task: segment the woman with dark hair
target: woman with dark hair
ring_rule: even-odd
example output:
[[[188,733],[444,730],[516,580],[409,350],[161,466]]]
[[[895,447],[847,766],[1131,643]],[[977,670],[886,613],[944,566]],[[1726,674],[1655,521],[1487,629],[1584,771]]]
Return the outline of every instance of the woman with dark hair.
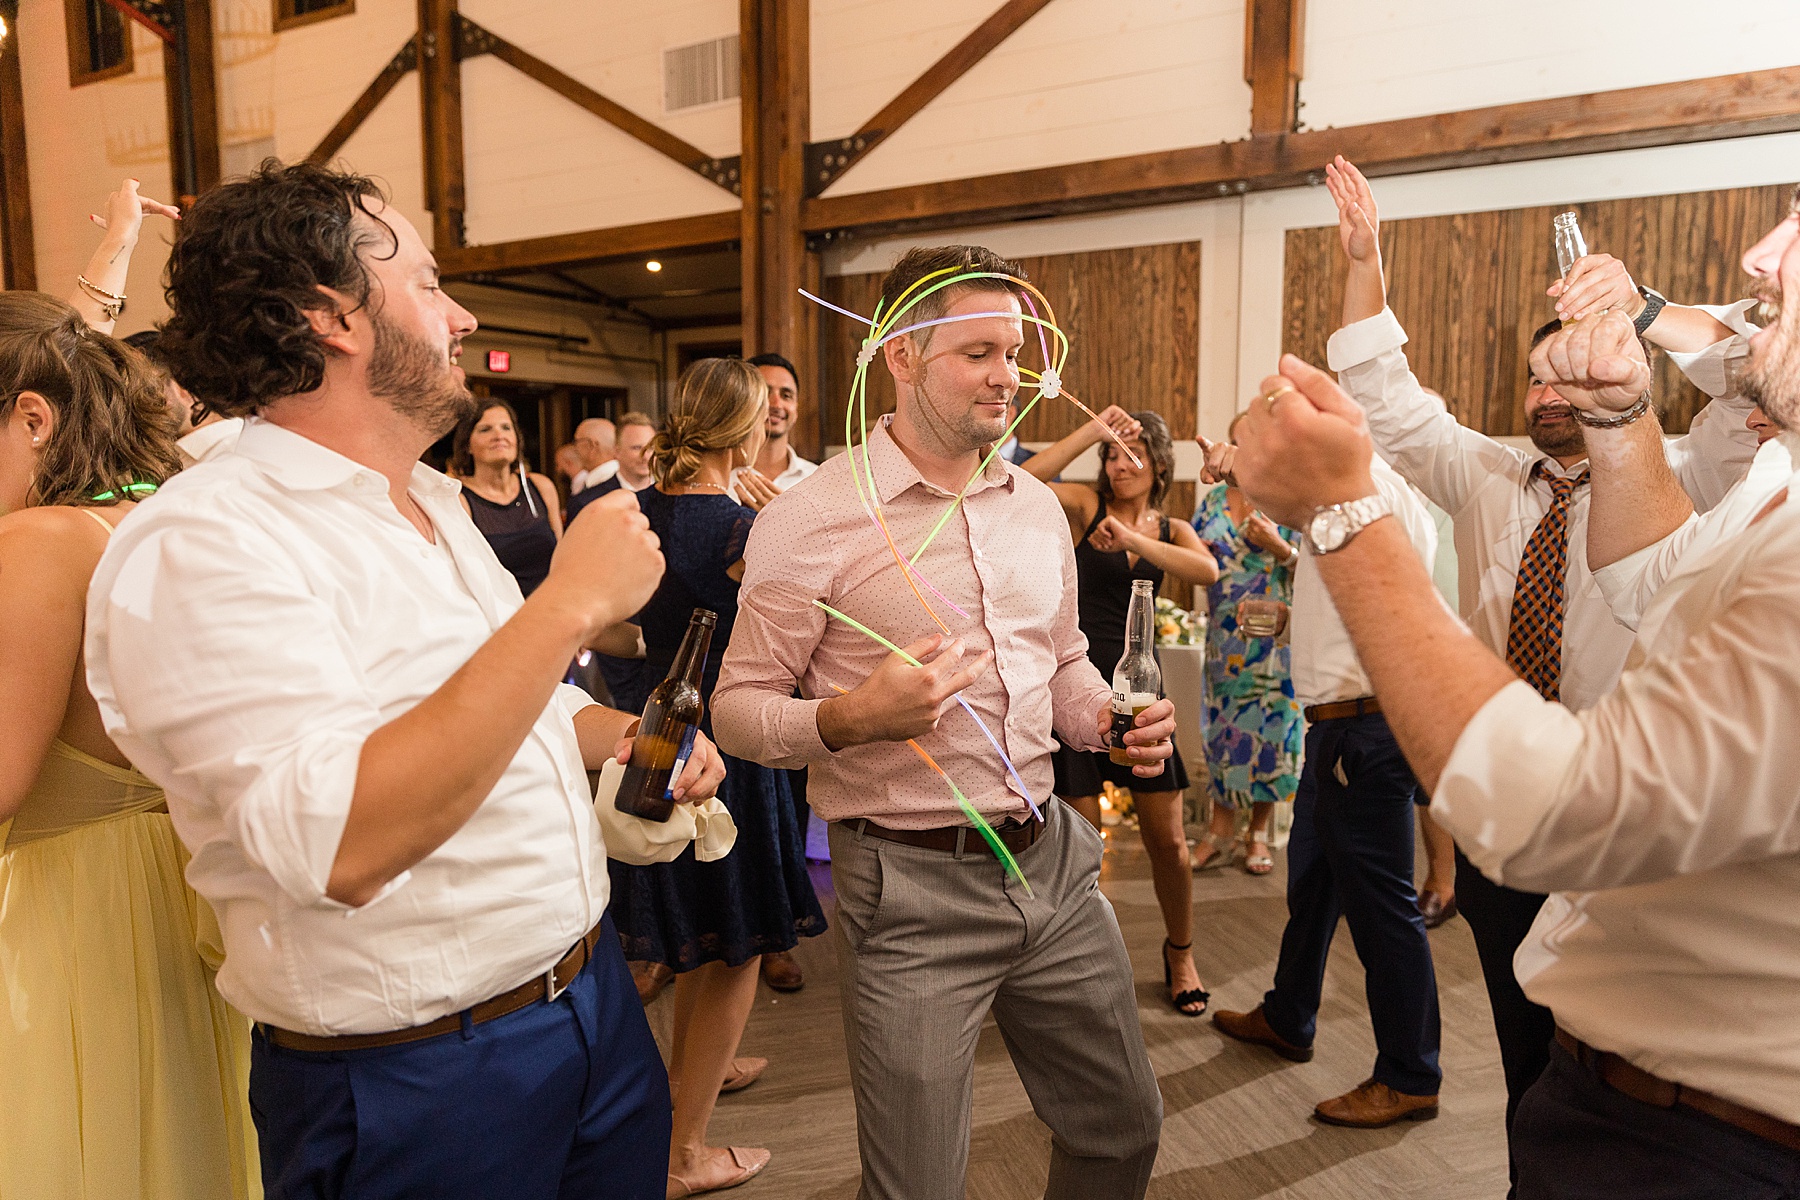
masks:
[[[734,1058],[755,994],[761,954],[790,950],[800,939],[823,933],[827,925],[806,870],[802,831],[797,825],[785,772],[727,756],[726,778],[718,794],[737,822],[738,840],[729,856],[701,864],[689,850],[672,862],[644,867],[612,863],[612,911],[627,959],[663,963],[676,972],[669,1072],[675,1107],[669,1166],[669,1196],[686,1196],[741,1184],[768,1164],[768,1151],[708,1147],[705,1134],[719,1092],[749,1086],[767,1065],[764,1059]],[[744,550],[755,513],[731,497],[731,472],[754,462],[764,434],[768,390],[758,370],[739,360],[705,359],[693,363],[679,379],[674,400],[649,449],[655,484],[636,495],[660,542],[667,568],[657,591],[639,615],[651,679],[667,674],[695,608],[712,609],[718,618],[703,670],[701,692],[708,709],[701,730],[711,737],[710,700],[736,617]]]
[[[463,504],[502,564],[517,579],[522,593],[528,597],[546,577],[563,528],[557,488],[548,477],[527,471],[516,412],[506,400],[483,400],[481,410],[457,424],[449,473],[461,482]]]
[[[157,785],[134,769],[109,739],[85,679],[83,615],[89,581],[117,523],[180,467],[160,382],[135,351],[89,328],[76,308],[36,292],[0,294],[0,688],[0,956],[5,978],[0,1011],[0,1196],[227,1198],[257,1193],[257,1154],[244,1095],[250,1029],[211,986],[220,948],[211,910],[182,881],[186,860]]]
[[[1166,572],[1194,586],[1208,586],[1217,576],[1217,566],[1186,522],[1170,520],[1160,509],[1174,477],[1174,451],[1165,421],[1152,411],[1129,414],[1113,405],[1099,415],[1139,460],[1135,463],[1092,421],[1026,461],[1023,469],[1049,484],[1064,509],[1075,540],[1080,626],[1089,643],[1089,658],[1108,681],[1124,651],[1125,627],[1133,581],[1147,578],[1159,589]],[[1063,749],[1055,757],[1055,792],[1099,827],[1101,782],[1131,791],[1167,932],[1163,952],[1166,981],[1175,1010],[1189,1017],[1204,1014],[1209,998],[1192,959],[1192,884],[1181,799],[1189,781],[1179,751],[1171,756],[1163,774],[1146,780],[1111,762],[1108,754]],[[1098,444],[1101,470],[1093,485],[1054,481],[1080,454]]]

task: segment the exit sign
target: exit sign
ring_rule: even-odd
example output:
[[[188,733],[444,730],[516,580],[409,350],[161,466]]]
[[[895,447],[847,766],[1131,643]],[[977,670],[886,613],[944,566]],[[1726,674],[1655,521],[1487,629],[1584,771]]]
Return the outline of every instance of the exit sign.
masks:
[[[486,357],[487,368],[490,372],[499,373],[506,373],[510,371],[510,352],[505,350],[488,350]]]

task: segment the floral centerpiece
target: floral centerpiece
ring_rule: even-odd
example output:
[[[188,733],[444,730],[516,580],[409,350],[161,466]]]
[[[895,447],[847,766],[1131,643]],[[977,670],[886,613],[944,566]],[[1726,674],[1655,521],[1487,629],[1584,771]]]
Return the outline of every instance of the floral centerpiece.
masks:
[[[1155,613],[1156,640],[1158,645],[1198,645],[1204,643],[1204,621],[1166,597],[1160,597],[1156,600]]]

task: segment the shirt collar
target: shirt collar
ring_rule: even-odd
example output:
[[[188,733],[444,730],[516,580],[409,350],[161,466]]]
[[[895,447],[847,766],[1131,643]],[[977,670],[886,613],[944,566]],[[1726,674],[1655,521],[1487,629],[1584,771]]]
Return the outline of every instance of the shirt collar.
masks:
[[[263,475],[290,491],[331,490],[351,483],[356,491],[387,491],[387,481],[377,472],[310,439],[256,416],[247,419],[235,452],[249,458]],[[454,496],[460,489],[460,483],[419,462],[413,468],[408,489],[423,496]]]
[[[889,430],[893,417],[888,413],[880,418],[868,441],[869,463],[872,467],[878,496],[883,504],[891,503],[894,498],[916,485],[931,493],[948,497],[953,495],[924,479],[912,462],[894,440]],[[994,487],[1013,488],[1012,468],[997,454],[988,464],[981,478],[968,488],[967,497]]]
[[[1540,457],[1534,462],[1532,475],[1528,475],[1528,480],[1539,474],[1546,476],[1553,476],[1577,480],[1590,469],[1590,461],[1586,457],[1566,469],[1555,459],[1546,455]]]

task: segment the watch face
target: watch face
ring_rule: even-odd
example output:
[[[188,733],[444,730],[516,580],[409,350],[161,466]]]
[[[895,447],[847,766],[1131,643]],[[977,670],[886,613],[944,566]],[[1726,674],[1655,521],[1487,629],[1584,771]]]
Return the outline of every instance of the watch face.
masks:
[[[1318,511],[1308,526],[1308,535],[1317,553],[1328,553],[1337,549],[1344,544],[1347,534],[1347,516],[1340,508],[1334,507]]]

